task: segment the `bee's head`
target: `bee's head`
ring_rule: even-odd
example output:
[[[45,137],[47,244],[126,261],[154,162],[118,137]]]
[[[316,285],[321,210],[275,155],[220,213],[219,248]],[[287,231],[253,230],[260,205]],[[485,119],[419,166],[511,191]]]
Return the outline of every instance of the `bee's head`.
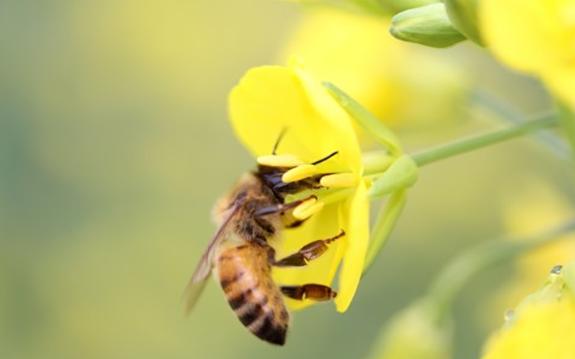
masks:
[[[338,150],[333,152],[324,157],[312,162],[307,162],[303,161],[298,157],[292,154],[277,154],[277,150],[279,145],[286,133],[285,127],[280,133],[272,149],[272,154],[258,157],[257,160],[258,166],[255,175],[260,178],[263,182],[274,194],[277,198],[283,200],[287,194],[296,194],[305,190],[322,188],[320,181],[322,177],[331,173],[321,173],[316,166],[338,154]]]
[[[318,173],[316,165],[337,154],[336,151],[323,159],[312,163],[306,163],[291,155],[278,155],[262,156],[257,159],[258,163],[258,167],[255,173],[263,181],[266,186],[272,190],[277,197],[282,198],[289,194],[295,194],[305,190],[321,188],[320,180],[327,173]]]

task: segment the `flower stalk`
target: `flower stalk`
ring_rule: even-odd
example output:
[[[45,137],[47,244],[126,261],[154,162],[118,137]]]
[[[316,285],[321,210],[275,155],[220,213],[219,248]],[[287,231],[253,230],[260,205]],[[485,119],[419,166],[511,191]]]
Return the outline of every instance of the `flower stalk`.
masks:
[[[413,160],[420,167],[440,160],[452,157],[486,147],[518,137],[540,130],[556,126],[560,122],[555,113],[551,114],[546,114],[535,120],[506,128],[457,140],[453,142],[435,147],[412,155]]]
[[[411,155],[404,154],[398,139],[383,123],[350,96],[336,86],[330,83],[323,83],[325,87],[331,95],[363,129],[372,135],[384,147],[383,151],[363,153],[364,176],[370,184],[368,195],[371,199],[386,198],[374,223],[363,269],[364,274],[370,267],[385,244],[397,222],[405,204],[407,189],[417,181],[419,167],[424,165],[486,147],[559,124],[559,117],[555,114],[546,114],[537,119],[501,129],[461,139]],[[457,272],[452,290],[456,291],[458,287],[457,283],[463,283],[468,276],[475,272],[475,266],[482,268],[483,258],[488,258],[489,263],[498,255],[491,255],[491,243],[464,257],[473,264],[461,272]],[[496,244],[494,249],[500,257],[506,258],[516,252],[521,252],[534,243],[520,244]],[[452,298],[448,290],[443,295],[447,298]],[[439,299],[440,304],[447,300]],[[460,265],[456,263],[456,270]]]

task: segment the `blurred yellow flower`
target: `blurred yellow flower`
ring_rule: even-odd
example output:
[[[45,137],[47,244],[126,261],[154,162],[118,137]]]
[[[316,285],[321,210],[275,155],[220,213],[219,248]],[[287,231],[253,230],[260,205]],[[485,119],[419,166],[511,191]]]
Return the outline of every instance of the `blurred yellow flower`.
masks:
[[[504,225],[512,238],[526,238],[535,233],[540,233],[548,229],[559,225],[575,215],[574,209],[552,188],[548,184],[539,181],[526,179],[523,189],[511,197],[511,196],[504,197],[503,216]],[[516,261],[517,274],[509,284],[505,285],[504,289],[495,296],[493,312],[499,313],[520,300],[526,292],[532,291],[544,278],[547,270],[557,264],[572,261],[575,257],[575,235],[565,235],[565,240],[548,245],[542,248],[528,253]]]
[[[332,237],[343,229],[347,235],[333,243],[325,254],[305,267],[293,268],[275,268],[273,274],[278,283],[290,285],[309,283],[331,285],[340,262],[342,266],[339,275],[338,295],[335,300],[337,310],[343,312],[348,308],[358,286],[363,267],[369,236],[369,206],[366,185],[362,178],[363,170],[360,148],[349,116],[326,91],[321,85],[301,69],[275,66],[267,66],[251,69],[231,92],[229,109],[232,124],[238,137],[259,161],[269,161],[273,146],[279,134],[285,130],[285,134],[277,150],[278,158],[293,160],[297,172],[292,174],[296,179],[300,172],[323,173],[336,173],[335,177],[324,177],[344,188],[321,189],[314,193],[325,206],[317,207],[314,215],[300,227],[286,230],[282,239],[274,246],[279,257],[292,253],[311,241]],[[305,300],[301,302],[287,299],[288,305],[295,309],[311,305],[312,301]],[[337,150],[337,155],[316,166],[309,166],[315,161]],[[329,199],[344,193],[337,200]]]
[[[561,274],[551,274],[550,280],[544,288],[528,297],[520,304],[516,311],[510,314],[508,319],[509,323],[502,329],[494,334],[487,343],[483,359],[539,359],[543,358],[564,359],[575,358],[575,295],[571,288],[567,288]]]
[[[480,26],[483,37],[487,45],[500,60],[515,69],[537,75],[544,81],[553,92],[572,108],[575,108],[575,0],[481,0],[480,5]]]
[[[447,359],[451,358],[451,323],[445,323],[441,324],[437,322],[434,308],[424,301],[421,301],[403,310],[394,316],[385,328],[370,355],[370,359]]]
[[[455,104],[462,99],[466,84],[465,75],[459,68],[432,50],[423,48],[396,40],[389,33],[390,19],[348,12],[327,8],[320,8],[306,13],[280,55],[280,61],[286,64],[294,55],[305,64],[306,69],[319,79],[329,81],[342,88],[377,117],[390,126],[417,126],[420,130],[422,125],[435,126],[440,122],[454,117],[459,107]]]

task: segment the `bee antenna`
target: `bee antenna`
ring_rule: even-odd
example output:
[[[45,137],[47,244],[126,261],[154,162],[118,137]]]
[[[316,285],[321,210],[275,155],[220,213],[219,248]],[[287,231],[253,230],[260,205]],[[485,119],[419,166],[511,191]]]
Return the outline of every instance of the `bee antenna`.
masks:
[[[272,151],[272,155],[276,155],[276,152],[279,145],[285,135],[285,134],[287,131],[287,127],[284,127],[280,132],[273,147]]]

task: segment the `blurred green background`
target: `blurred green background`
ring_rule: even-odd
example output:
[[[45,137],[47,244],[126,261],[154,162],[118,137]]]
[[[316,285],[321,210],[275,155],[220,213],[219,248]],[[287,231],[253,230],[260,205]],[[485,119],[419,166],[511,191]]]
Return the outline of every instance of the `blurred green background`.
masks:
[[[257,340],[240,325],[216,285],[210,285],[191,318],[183,318],[180,298],[185,285],[214,229],[210,219],[211,204],[245,171],[253,167],[253,160],[234,138],[226,116],[227,93],[249,67],[277,62],[284,45],[305,11],[295,3],[266,0],[221,1],[193,0],[103,0],[99,1],[45,0],[2,0],[0,10],[0,358],[306,358],[310,357],[359,358],[367,355],[381,327],[392,314],[423,294],[429,281],[447,259],[476,242],[494,237],[505,230],[501,215],[505,202],[524,197],[531,177],[562,190],[573,200],[573,190],[567,185],[572,175],[545,149],[529,140],[519,140],[425,168],[391,241],[361,285],[349,312],[339,315],[329,303],[295,314],[287,345],[280,349]],[[456,358],[476,357],[486,333],[499,325],[503,307],[495,310],[489,299],[512,275],[511,264],[482,274],[463,293],[456,305]],[[475,87],[494,93],[528,113],[549,106],[537,83],[503,71],[473,45],[465,44],[436,54],[459,64]],[[411,150],[497,125],[466,99],[460,101],[460,117],[422,130],[397,128]]]

